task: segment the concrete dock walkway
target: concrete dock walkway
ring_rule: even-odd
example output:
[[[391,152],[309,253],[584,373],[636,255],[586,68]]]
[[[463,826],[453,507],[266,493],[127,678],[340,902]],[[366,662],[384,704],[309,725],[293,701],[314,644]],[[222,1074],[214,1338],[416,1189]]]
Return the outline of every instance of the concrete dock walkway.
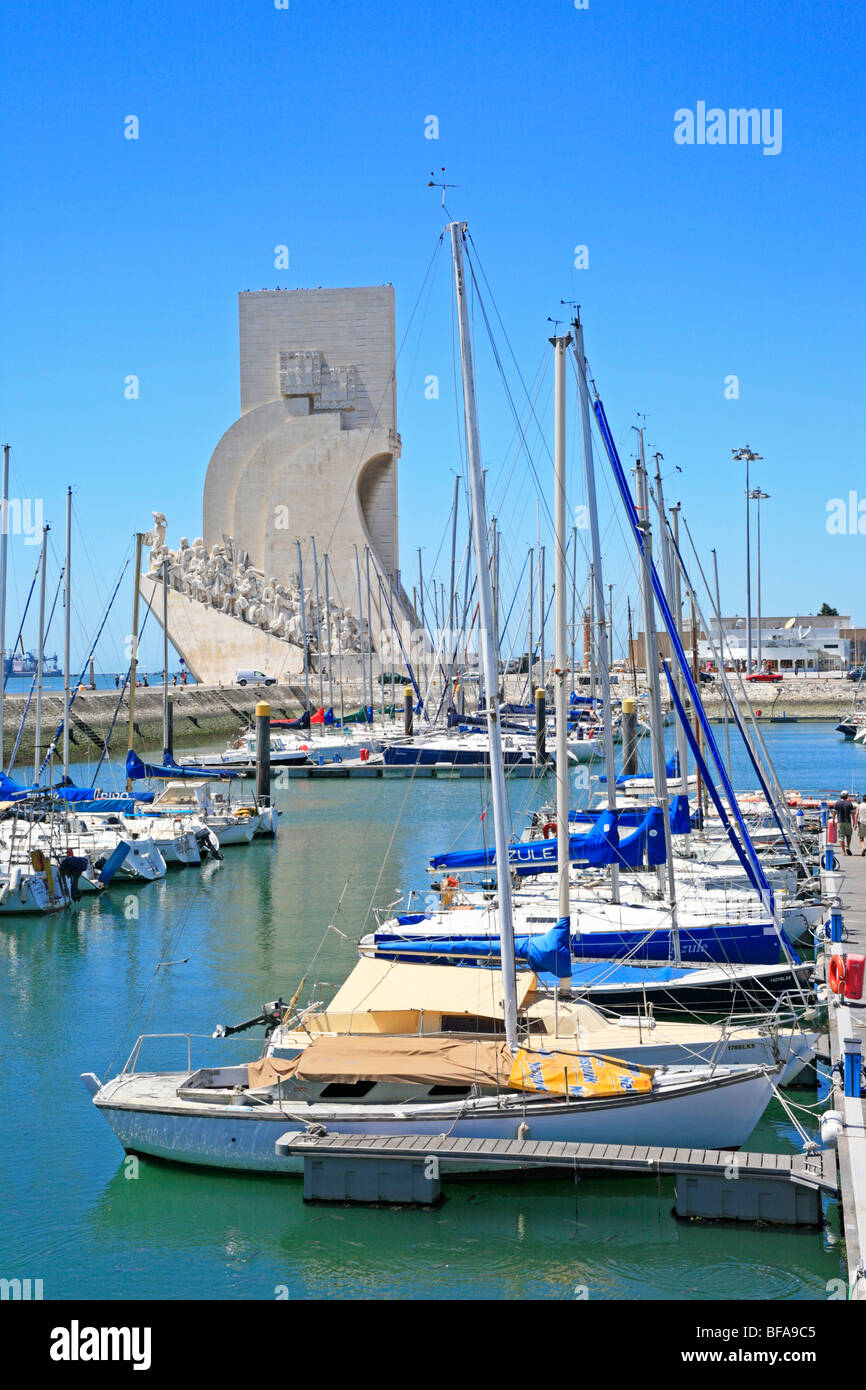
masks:
[[[840,1192],[850,1294],[851,1299],[866,1300],[866,1112],[862,1098],[845,1097],[842,1082],[837,1073],[830,1107],[839,1110],[844,1117],[845,1129],[838,1142]],[[840,944],[824,943],[825,974],[829,972],[829,961],[833,955],[866,954],[866,857],[861,857],[856,835],[852,855],[839,857],[839,866],[845,875],[839,896],[845,940]],[[842,1066],[846,1039],[853,1038],[863,1041],[866,1028],[866,1001],[842,1001],[828,989],[831,1060],[834,1066]]]

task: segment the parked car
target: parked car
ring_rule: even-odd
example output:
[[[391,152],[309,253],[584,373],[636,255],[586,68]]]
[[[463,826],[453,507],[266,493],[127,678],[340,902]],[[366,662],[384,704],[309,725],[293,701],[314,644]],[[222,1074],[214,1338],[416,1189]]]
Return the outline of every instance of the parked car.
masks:
[[[781,673],[773,671],[767,671],[765,672],[754,672],[746,677],[746,680],[752,682],[780,682],[783,678]]]
[[[263,672],[253,669],[243,669],[237,671],[235,679],[237,684],[244,687],[248,684],[270,686],[276,684],[276,678],[267,676]]]
[[[715,674],[711,672],[698,670],[699,681],[705,683],[715,682]]]
[[[859,681],[862,679],[866,679],[866,668],[855,668],[846,673],[846,679],[853,681]]]

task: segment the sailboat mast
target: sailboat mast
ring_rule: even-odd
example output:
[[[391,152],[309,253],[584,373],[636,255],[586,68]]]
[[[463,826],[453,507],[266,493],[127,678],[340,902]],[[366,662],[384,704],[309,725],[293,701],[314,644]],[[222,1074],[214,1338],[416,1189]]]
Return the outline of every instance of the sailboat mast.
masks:
[[[499,930],[503,986],[506,1041],[511,1049],[518,1047],[513,914],[508,850],[507,809],[498,695],[498,656],[494,640],[492,596],[487,551],[486,509],[482,477],[481,456],[463,261],[463,239],[467,224],[454,222],[449,225],[451,239],[460,339],[464,411],[472,513],[472,523],[479,596],[481,656],[487,690],[485,706],[488,723],[499,917]]]
[[[721,622],[720,592],[717,554],[714,548],[711,553],[713,557],[715,593],[715,615],[717,620],[718,646],[721,661],[720,680],[724,685],[724,643]],[[731,754],[727,699],[723,703],[726,755],[726,764],[729,770],[731,767]],[[711,606],[713,601],[711,596]]]
[[[70,677],[71,653],[71,533],[72,511],[72,486],[67,489],[66,526],[65,589],[64,602],[65,612],[64,635],[64,691],[63,714],[63,778],[69,778],[69,743]]]
[[[136,533],[136,553],[134,579],[133,623],[129,691],[128,751],[133,749],[134,735],[134,720],[137,668],[140,580],[141,571],[142,533]],[[126,783],[127,792],[132,791],[132,780],[127,776]]]
[[[316,619],[317,629],[316,646],[319,681],[319,699],[320,707],[324,707],[324,675],[323,671],[321,634],[322,624],[317,549],[314,535],[312,541],[314,572],[314,582],[316,602]]]
[[[302,553],[300,540],[296,541],[299,565],[299,583],[302,626],[302,635],[304,654],[305,707],[308,712],[310,708],[309,675],[309,653],[306,618],[306,602],[303,579]]]
[[[329,694],[329,707],[333,712],[333,684],[331,616],[329,586],[329,558],[326,552],[323,557],[324,569],[325,600],[327,635],[327,651]],[[342,680],[341,682],[341,701],[342,699]]]
[[[680,946],[677,922],[675,885],[663,729],[660,698],[657,643],[652,582],[652,542],[646,469],[644,461],[643,431],[639,429],[640,455],[636,465],[636,502],[643,543],[643,560],[641,568],[641,583],[643,600],[646,678],[649,690],[654,791],[662,811],[666,852],[666,868],[660,865],[658,870],[660,891],[665,893],[672,912],[672,924],[676,963],[680,962]]]
[[[556,776],[558,903],[559,919],[568,918],[570,913],[569,896],[569,836],[567,688],[568,676],[566,520],[566,351],[572,340],[569,335],[551,338],[555,356],[555,431],[554,454],[555,493],[555,662]]]
[[[546,690],[546,660],[545,637],[545,547],[541,545],[539,539],[538,548],[539,561],[538,565],[539,605],[538,611],[539,623],[540,687]]]
[[[577,548],[577,529],[575,525],[572,529],[572,557],[571,580],[571,633],[570,644],[571,694],[575,694],[576,674],[576,580]]]
[[[450,576],[448,655],[448,691],[446,707],[450,709],[453,705],[453,690],[455,653],[456,599],[455,588],[456,550],[460,479],[458,474],[455,478],[452,524]]]
[[[43,661],[44,653],[47,553],[47,538],[50,527],[47,522],[43,527],[43,535],[41,559],[40,590],[39,624],[37,658],[37,676],[35,722],[34,784],[38,781],[41,762],[41,724],[43,681]]]
[[[584,464],[592,557],[591,571],[594,603],[603,610],[603,573],[596,486],[592,446],[591,409],[587,384],[583,332],[581,322],[576,318],[574,352],[577,364],[579,395],[582,425]],[[603,736],[608,810],[615,819],[617,806],[616,787],[616,768],[612,718],[612,701],[607,644],[603,640],[599,644],[599,662],[603,707]],[[615,862],[611,867],[611,884],[612,902],[620,902],[620,867]]]
[[[371,578],[370,569],[370,551],[369,546],[365,546],[366,586],[367,610],[368,646],[369,665],[368,674],[371,720],[374,701],[374,652],[372,636]],[[379,644],[381,651],[381,621],[380,621]]]
[[[655,478],[655,498],[659,524],[659,540],[662,557],[665,594],[674,619],[678,635],[682,641],[681,595],[677,581],[679,574],[679,565],[674,563],[668,531],[663,482],[660,470],[661,454],[656,453],[654,459],[656,467]],[[677,719],[676,724],[676,743],[682,792],[686,792],[688,788],[687,744],[685,731]],[[681,672],[677,669],[674,678],[681,700],[685,694]]]
[[[359,556],[357,546],[355,546],[356,573],[358,596],[358,608],[360,631],[360,655],[363,698],[365,717],[368,706],[366,676],[365,626]]]
[[[163,560],[162,591],[163,610],[162,617],[163,639],[163,752],[164,762],[173,757],[173,742],[169,727],[170,718],[169,709],[168,660],[169,641],[168,636],[168,597],[170,564],[167,557]]]
[[[533,692],[533,654],[534,646],[533,623],[534,601],[534,549],[530,546],[528,559],[529,563],[528,623],[528,669],[530,702],[534,697]]]

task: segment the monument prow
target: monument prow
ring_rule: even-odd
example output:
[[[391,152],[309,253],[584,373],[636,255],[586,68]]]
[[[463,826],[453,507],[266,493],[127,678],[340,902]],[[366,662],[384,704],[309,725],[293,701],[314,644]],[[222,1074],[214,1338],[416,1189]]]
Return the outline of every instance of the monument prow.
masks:
[[[396,428],[396,379],[394,293],[391,285],[359,288],[245,292],[239,296],[241,415],[220,439],[208,465],[203,498],[203,535],[190,546],[184,537],[175,551],[165,550],[165,516],[154,512],[150,572],[142,581],[142,595],[162,619],[162,559],[170,557],[168,620],[170,638],[198,679],[211,683],[231,681],[237,668],[255,666],[274,676],[298,674],[303,668],[303,640],[320,661],[330,639],[332,652],[357,665],[363,641],[358,609],[365,619],[363,644],[378,649],[393,623],[412,622],[411,605],[399,579],[397,466],[402,444]],[[331,611],[327,615],[321,570],[327,554]],[[313,540],[320,581],[316,602]],[[368,600],[367,551],[371,577]],[[368,601],[371,632],[366,627]]]

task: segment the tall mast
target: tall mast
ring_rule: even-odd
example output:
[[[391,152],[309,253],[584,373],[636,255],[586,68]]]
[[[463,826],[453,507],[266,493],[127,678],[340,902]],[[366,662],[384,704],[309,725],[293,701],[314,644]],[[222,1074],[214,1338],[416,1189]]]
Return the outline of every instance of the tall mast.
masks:
[[[314,571],[314,580],[316,603],[317,637],[316,641],[317,661],[319,672],[319,697],[320,707],[324,707],[324,675],[322,667],[322,657],[321,628],[322,624],[321,615],[319,579],[316,541],[313,535],[312,540]]]
[[[34,785],[38,782],[41,760],[41,724],[43,677],[43,663],[45,632],[46,575],[47,565],[47,539],[50,526],[46,523],[43,527],[43,535],[41,559],[40,590],[39,625],[37,656],[37,677],[35,723]]]
[[[300,540],[296,541],[299,565],[299,582],[302,623],[302,636],[304,652],[305,707],[308,712],[310,708],[309,675],[309,654],[306,619],[306,603],[303,579],[302,553]]]
[[[678,636],[682,642],[681,596],[678,583],[679,565],[674,563],[668,530],[663,485],[660,469],[662,454],[656,453],[654,459],[656,467],[655,478],[655,500],[659,523],[659,539],[663,566],[664,586],[668,604],[672,612]],[[686,733],[679,720],[676,720],[676,743],[682,791],[686,792],[688,787],[687,776],[688,770]],[[674,678],[681,700],[684,695],[684,682],[678,667]]]
[[[721,609],[717,553],[714,548],[711,553],[713,557],[715,593],[715,612],[717,621],[718,643],[721,664],[720,681],[724,684],[724,643],[721,622]],[[723,700],[724,721],[725,727],[726,762],[727,768],[731,771],[731,760],[730,737],[727,700]]]
[[[546,662],[545,639],[545,547],[539,543],[539,560],[538,567],[539,589],[539,635],[541,676],[540,683],[541,687],[546,689]]]
[[[534,646],[533,623],[534,599],[534,548],[529,547],[529,588],[528,611],[528,669],[530,702],[534,699],[532,674],[533,670],[533,652]]]
[[[597,499],[592,443],[591,419],[592,415],[586,378],[586,365],[582,324],[576,318],[574,351],[577,363],[578,382],[582,427],[584,463],[592,556],[591,573],[596,610],[603,609],[603,574]],[[602,640],[599,644],[599,662],[603,707],[603,735],[608,809],[612,817],[616,817],[616,768],[612,718],[612,704],[609,665],[607,659],[607,644]],[[612,902],[620,902],[620,864],[614,863],[611,867]]]
[[[372,635],[371,579],[370,570],[370,551],[369,546],[365,546],[366,584],[369,669],[369,689],[371,716],[374,702],[373,646]],[[379,645],[381,649],[381,619],[380,621]]]
[[[511,1049],[518,1047],[513,917],[507,830],[507,809],[498,696],[498,657],[494,640],[492,594],[487,552],[486,510],[482,477],[481,454],[463,263],[463,239],[467,224],[454,222],[449,225],[451,240],[460,335],[464,410],[472,512],[472,523],[479,596],[481,657],[487,689],[486,709],[490,748],[490,769],[498,891],[499,927],[506,1041]]]
[[[327,649],[329,696],[329,707],[333,711],[333,682],[332,659],[331,618],[329,588],[329,558],[326,552],[323,557],[324,569],[325,599],[327,635]],[[341,701],[342,699],[342,682],[341,684]]]
[[[678,503],[669,509],[672,541],[670,548],[672,552],[671,560],[674,577],[675,619],[681,643],[683,639],[681,616],[682,612],[682,569],[679,557],[680,553],[679,540],[679,518],[682,504]],[[693,603],[691,609],[692,644],[693,650],[693,674],[696,688],[699,682],[697,671],[697,634],[695,628],[695,613]],[[696,789],[698,810],[701,810],[703,798],[702,783],[700,768],[696,767]],[[699,748],[703,742],[698,715],[695,710],[694,719],[695,732]],[[678,687],[685,707],[685,691],[681,673],[678,668],[676,679],[679,683]],[[686,763],[681,761],[681,769],[683,773],[682,787],[683,793],[688,793],[688,782],[685,773]],[[699,824],[703,829],[703,819]],[[677,720],[678,730],[680,726]]]
[[[70,678],[71,654],[71,532],[72,510],[72,489],[70,485],[67,491],[66,522],[65,592],[64,601],[65,613],[64,636],[64,693],[63,716],[63,778],[67,778],[69,774],[69,742]]]
[[[453,689],[455,653],[455,609],[456,605],[455,582],[456,550],[460,478],[458,474],[455,478],[455,486],[453,507],[451,553],[450,579],[448,653],[448,685],[447,708],[451,707],[453,703],[452,693]]]
[[[595,566],[591,561],[589,571],[590,603],[590,648],[589,657],[591,702],[594,710],[596,698],[596,658],[597,650],[604,645],[604,619],[603,586],[596,586],[595,579]]]
[[[666,851],[666,869],[660,865],[658,871],[660,891],[666,896],[671,909],[676,963],[680,962],[680,945],[677,921],[675,887],[663,729],[660,698],[657,645],[652,577],[652,542],[646,469],[644,459],[643,431],[639,429],[640,455],[635,468],[637,497],[636,502],[643,543],[641,578],[644,618],[645,656],[646,675],[650,698],[651,740],[653,767],[654,792],[662,810]]]
[[[572,340],[569,335],[551,338],[555,356],[555,434],[554,455],[555,489],[555,653],[556,775],[558,901],[559,919],[568,918],[570,913],[569,896],[569,835],[567,691],[568,671],[567,612],[566,513],[566,351]]]
[[[129,702],[128,743],[128,750],[132,752],[134,739],[134,719],[137,669],[137,653],[139,625],[139,600],[142,544],[143,536],[139,531],[136,535],[136,552],[134,578],[133,622],[131,654]],[[132,780],[127,776],[126,783],[127,792],[132,790]]]
[[[2,661],[2,677],[0,677],[0,768],[4,765],[3,747],[4,725],[4,701],[6,678],[6,604],[7,582],[8,524],[10,453],[10,444],[3,444],[2,492],[0,499],[0,661]]]
[[[571,680],[571,694],[575,693],[576,673],[576,572],[577,550],[577,528],[575,525],[572,529],[572,559],[571,582],[571,631],[570,654]]]
[[[169,754],[173,754],[172,742],[169,731],[169,697],[168,674],[168,612],[169,560],[166,556],[163,561],[162,589],[163,611],[162,618],[163,640],[163,761],[167,761]]]
[[[358,549],[356,544],[355,550],[357,587],[358,591],[358,607],[360,630],[360,651],[363,700],[366,720],[366,711],[368,707],[366,676],[366,665],[363,600]]]

